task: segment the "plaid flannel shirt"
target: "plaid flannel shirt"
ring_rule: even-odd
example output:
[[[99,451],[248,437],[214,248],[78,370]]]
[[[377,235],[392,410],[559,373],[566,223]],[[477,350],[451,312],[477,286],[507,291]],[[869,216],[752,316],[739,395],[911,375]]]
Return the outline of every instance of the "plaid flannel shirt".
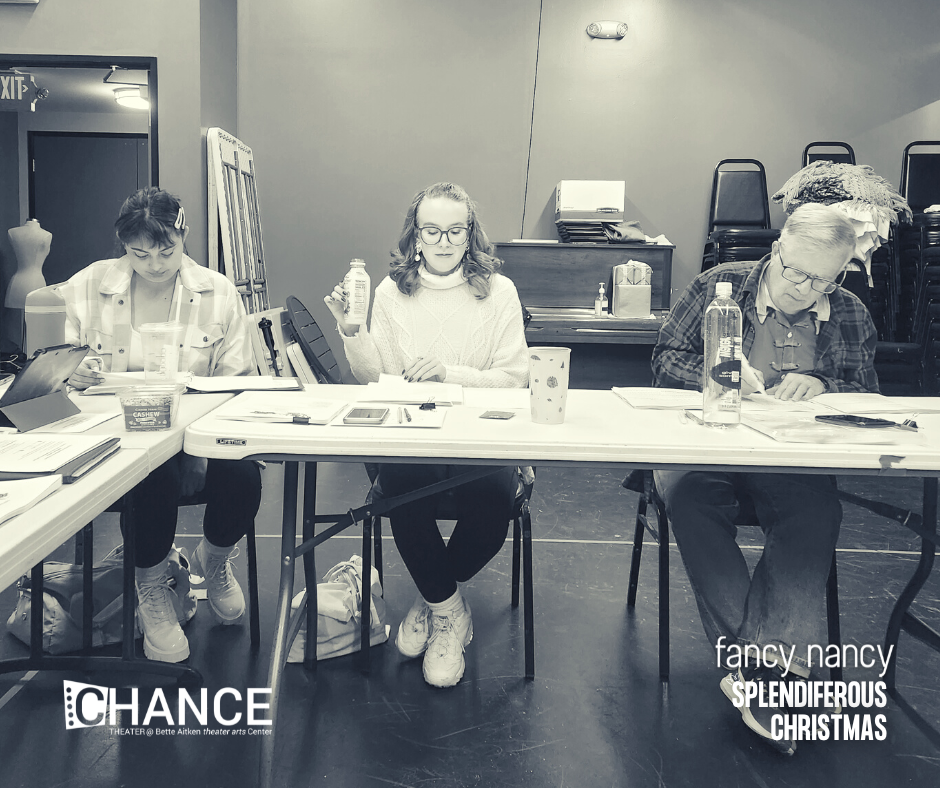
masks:
[[[257,373],[241,300],[233,284],[222,274],[206,269],[184,254],[176,291],[180,299],[179,321],[185,326],[189,344],[184,350],[182,367],[200,376],[225,375],[251,375]],[[129,260],[125,257],[95,262],[77,273],[59,288],[66,304],[65,342],[77,346],[87,344],[91,353],[101,358],[104,372],[127,372],[131,338],[131,311],[130,288],[133,269]],[[170,313],[175,316],[177,303],[175,299]]]
[[[716,282],[732,282],[732,297],[743,310],[743,351],[746,358],[754,342],[757,322],[756,302],[761,274],[770,259],[767,255],[760,262],[732,262],[710,269],[695,278],[672,308],[661,329],[652,357],[652,367],[656,385],[660,387],[681,388],[702,390],[704,349],[702,327],[705,310],[715,297]],[[879,391],[874,362],[877,333],[868,310],[853,293],[838,287],[830,296],[830,319],[821,323],[816,343],[814,371],[809,373],[824,382],[827,391]]]

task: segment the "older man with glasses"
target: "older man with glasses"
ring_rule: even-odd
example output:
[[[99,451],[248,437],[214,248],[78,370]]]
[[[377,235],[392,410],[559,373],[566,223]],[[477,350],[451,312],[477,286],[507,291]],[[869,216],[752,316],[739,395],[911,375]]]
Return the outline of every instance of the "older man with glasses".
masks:
[[[832,478],[813,475],[705,471],[697,472],[656,471],[656,485],[664,501],[699,608],[706,634],[715,647],[719,666],[733,671],[720,681],[721,690],[732,700],[736,682],[755,682],[763,695],[770,680],[817,678],[809,666],[808,645],[827,645],[824,605],[826,583],[842,517]],[[731,262],[703,272],[688,286],[662,327],[651,361],[657,386],[703,389],[703,316],[719,282],[730,282],[743,315],[743,394],[762,390],[780,400],[803,401],[829,391],[879,391],[874,366],[876,331],[868,311],[855,295],[839,287],[855,247],[855,231],[845,216],[829,206],[810,204],[798,208],[788,219],[770,255],[757,262]],[[742,502],[752,503],[765,537],[765,547],[752,577],[736,539],[735,521]],[[773,740],[771,718],[781,712],[763,696],[740,708],[745,724],[783,753],[793,754],[796,741]],[[742,668],[734,658],[747,646],[762,654]]]

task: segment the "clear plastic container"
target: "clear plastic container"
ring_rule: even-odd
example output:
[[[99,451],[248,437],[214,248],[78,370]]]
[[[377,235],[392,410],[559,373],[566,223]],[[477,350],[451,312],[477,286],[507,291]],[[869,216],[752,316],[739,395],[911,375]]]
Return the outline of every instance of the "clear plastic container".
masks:
[[[118,395],[124,413],[126,431],[153,431],[172,429],[178,411],[181,395],[186,387],[181,384],[166,384],[164,385],[149,385],[128,387],[121,390]]]

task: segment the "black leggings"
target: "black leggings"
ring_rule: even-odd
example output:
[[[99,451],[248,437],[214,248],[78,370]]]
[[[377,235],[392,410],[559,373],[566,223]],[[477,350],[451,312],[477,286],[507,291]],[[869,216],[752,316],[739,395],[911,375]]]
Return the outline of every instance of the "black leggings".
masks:
[[[485,477],[442,493],[399,506],[390,512],[391,528],[397,548],[421,595],[429,602],[441,602],[452,596],[457,590],[457,582],[469,580],[499,552],[506,538],[516,490],[517,476],[515,467],[507,467]],[[382,464],[380,474],[383,497],[392,497],[471,470],[471,466]],[[446,545],[437,527],[438,505],[445,496],[452,499],[447,502],[457,520],[453,533]]]
[[[217,547],[232,547],[245,535],[256,515],[261,502],[261,479],[259,466],[254,461],[209,459],[204,490],[198,494],[200,502],[206,503],[203,524],[205,539]],[[183,456],[181,452],[153,471],[129,493],[135,500],[136,521],[135,542],[135,565],[141,569],[154,566],[167,556],[175,538],[181,483],[180,465]]]

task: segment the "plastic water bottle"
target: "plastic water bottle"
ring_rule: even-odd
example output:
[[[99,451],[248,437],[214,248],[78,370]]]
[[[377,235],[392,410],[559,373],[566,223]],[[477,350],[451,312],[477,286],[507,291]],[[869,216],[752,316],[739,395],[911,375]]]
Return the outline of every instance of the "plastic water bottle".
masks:
[[[351,325],[361,325],[367,322],[371,290],[371,280],[365,269],[365,262],[361,259],[353,259],[350,263],[350,268],[344,279],[344,285],[347,295],[344,313],[345,321]]]
[[[716,285],[716,297],[707,308],[704,317],[704,362],[703,421],[710,426],[728,427],[740,424],[741,403],[742,313],[736,302],[732,298],[732,283],[719,281]]]

